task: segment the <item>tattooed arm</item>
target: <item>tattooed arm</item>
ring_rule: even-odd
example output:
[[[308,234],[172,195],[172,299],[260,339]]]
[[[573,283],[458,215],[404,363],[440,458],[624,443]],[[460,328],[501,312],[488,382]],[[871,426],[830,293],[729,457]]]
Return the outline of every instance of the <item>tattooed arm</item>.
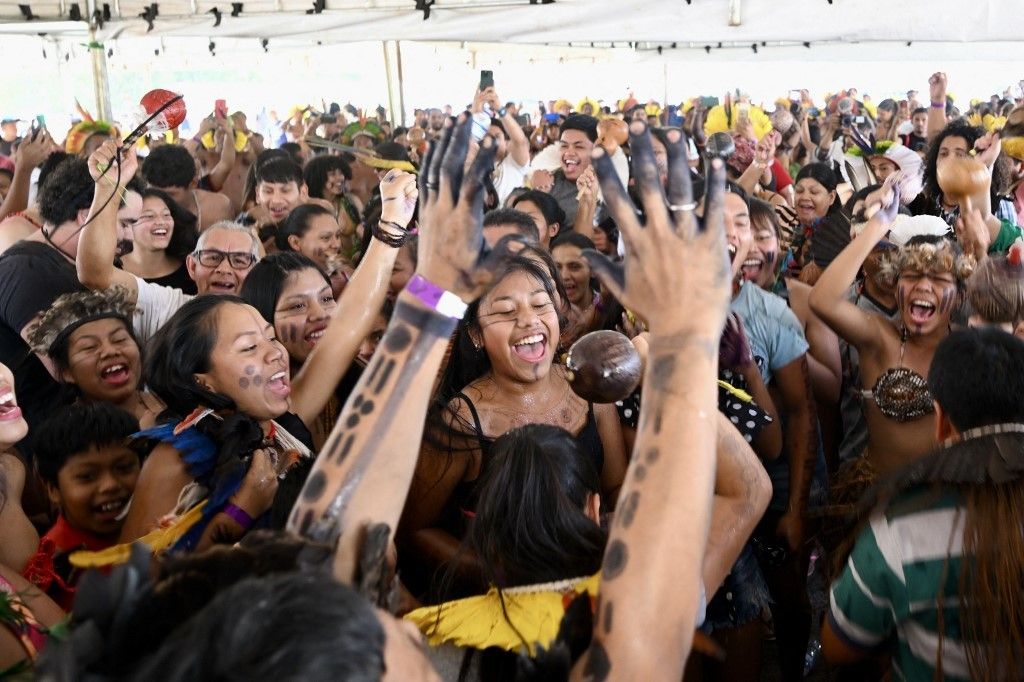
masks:
[[[584,252],[592,268],[617,299],[649,323],[651,331],[638,435],[603,562],[601,592],[593,640],[587,652],[572,670],[572,679],[681,679],[698,614],[715,475],[715,443],[718,433],[717,408],[717,355],[728,304],[730,279],[722,217],[724,170],[720,160],[714,160],[706,194],[705,227],[701,229],[688,206],[692,200],[685,141],[677,130],[668,132],[669,179],[667,203],[646,126],[635,121],[630,128],[634,173],[647,218],[643,227],[603,148],[595,149],[594,161],[608,206],[618,225],[627,248],[624,269],[592,251]],[[665,204],[679,207],[670,212]]]
[[[430,309],[406,289],[399,295],[394,315],[376,353],[338,419],[337,424],[315,464],[289,520],[288,529],[324,542],[338,539],[333,573],[342,582],[352,582],[364,529],[370,524],[384,523],[394,530],[400,517],[418,457],[428,403],[434,381],[457,320]],[[471,119],[464,113],[456,126],[447,120],[441,140],[432,145],[422,168],[420,191],[420,233],[417,275],[467,301],[478,297],[491,275],[480,263],[482,244],[482,177],[493,165],[495,146],[493,137],[485,137],[472,167],[464,173],[464,161],[469,145]]]
[[[318,417],[355,357],[364,338],[370,333],[373,323],[382,307],[398,249],[387,245],[377,239],[372,239],[365,256],[344,290],[333,318],[322,338],[292,382],[293,390],[292,409],[308,426]],[[382,210],[381,221],[393,222],[405,228],[411,220],[415,209],[417,194],[414,175],[391,169],[381,182]],[[284,332],[300,336],[304,330],[304,318],[299,324],[288,327]]]

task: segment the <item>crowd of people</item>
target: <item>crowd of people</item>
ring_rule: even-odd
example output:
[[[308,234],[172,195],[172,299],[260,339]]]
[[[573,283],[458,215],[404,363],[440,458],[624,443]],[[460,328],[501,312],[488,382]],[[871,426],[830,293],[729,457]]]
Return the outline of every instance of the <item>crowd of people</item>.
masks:
[[[805,90],[760,106],[741,91],[664,108],[656,102],[549,101],[534,112],[501,99],[489,80],[463,106],[418,110],[410,127],[350,107],[296,108],[269,140],[218,107],[188,140],[173,129],[124,146],[120,125],[86,117],[65,134],[3,120],[0,182],[0,674],[48,680],[342,679],[347,680],[751,680],[1022,679],[1024,671],[1024,235],[1024,91],[963,104],[948,95],[945,74],[935,73],[926,94],[877,102],[849,88],[816,102]],[[606,365],[634,355],[643,368],[637,386],[609,403],[587,399],[565,358],[575,342],[601,330],[625,336],[616,356],[576,358]]]

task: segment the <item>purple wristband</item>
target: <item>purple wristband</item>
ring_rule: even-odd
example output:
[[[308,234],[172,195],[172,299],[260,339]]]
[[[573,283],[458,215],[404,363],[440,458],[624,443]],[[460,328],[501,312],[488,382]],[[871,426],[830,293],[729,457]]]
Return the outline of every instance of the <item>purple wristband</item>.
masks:
[[[930,103],[931,108],[939,109],[943,109],[943,111],[946,107],[946,103],[944,102],[936,103],[938,102],[931,102],[931,105]]]
[[[236,505],[232,503],[228,503],[221,511],[230,517],[244,529],[247,530],[252,527],[255,521],[247,512]]]
[[[436,285],[417,273],[409,281],[406,286],[406,290],[430,308],[452,319],[463,319],[467,308],[466,303],[458,296]]]

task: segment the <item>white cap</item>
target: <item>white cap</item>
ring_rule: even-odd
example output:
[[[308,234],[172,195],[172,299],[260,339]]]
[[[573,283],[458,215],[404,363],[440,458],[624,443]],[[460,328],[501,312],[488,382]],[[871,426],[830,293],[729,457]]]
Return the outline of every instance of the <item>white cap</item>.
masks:
[[[924,215],[910,216],[899,214],[890,227],[888,240],[896,246],[903,247],[913,238],[919,236],[947,236],[950,232],[950,228],[942,219],[936,216]]]

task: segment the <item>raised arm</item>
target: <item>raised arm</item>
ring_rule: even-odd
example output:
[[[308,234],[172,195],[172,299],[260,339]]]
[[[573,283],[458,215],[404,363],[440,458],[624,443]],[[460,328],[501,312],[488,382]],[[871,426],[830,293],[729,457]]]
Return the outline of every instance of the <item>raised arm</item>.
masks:
[[[530,162],[530,148],[529,141],[522,129],[512,109],[507,109],[503,106],[502,101],[492,86],[483,92],[487,95],[490,106],[496,117],[499,117],[508,136],[507,153],[515,163],[522,167],[528,166]]]
[[[377,239],[372,239],[364,257],[342,294],[335,314],[322,339],[293,380],[293,398],[292,409],[307,425],[319,415],[358,352],[361,342],[370,333],[373,323],[382,307],[398,249]],[[396,226],[406,229],[413,216],[417,198],[417,192],[414,175],[391,169],[380,184],[382,200],[381,229],[390,232],[396,232]]]
[[[482,232],[482,178],[493,165],[495,146],[492,137],[485,137],[473,165],[464,176],[464,162],[471,134],[471,118],[463,113],[457,125],[447,120],[442,138],[430,146],[420,179],[420,231],[417,276],[419,297],[408,288],[398,296],[395,312],[378,350],[346,404],[294,508],[287,528],[320,541],[337,541],[333,575],[343,582],[353,581],[363,532],[368,525],[384,523],[394,530],[402,511],[419,453],[427,408],[433,384],[461,311],[453,296],[466,302],[479,296],[491,274],[481,266]],[[442,297],[434,307],[423,302],[433,295]]]
[[[217,130],[214,136],[222,142],[221,154],[217,164],[210,172],[208,176],[211,187],[217,192],[221,191],[234,166],[237,154],[234,142],[234,130],[225,118],[216,120]]]
[[[117,243],[117,213],[126,185],[136,173],[138,165],[134,149],[127,150],[120,162],[120,176],[116,164],[112,165],[117,154],[120,141],[111,141],[105,142],[89,159],[89,170],[96,184],[88,221],[82,229],[77,252],[76,263],[79,281],[90,290],[104,290],[115,285],[125,288],[134,301],[138,291],[135,276],[114,266]]]
[[[882,318],[860,308],[846,298],[847,292],[853,284],[862,265],[878,242],[885,236],[896,215],[899,205],[898,196],[893,191],[889,204],[875,214],[868,222],[860,234],[848,244],[824,271],[808,296],[808,302],[812,311],[842,338],[855,346],[860,354],[879,343],[884,322]]]
[[[685,141],[679,130],[668,132],[669,182],[666,202],[646,125],[635,121],[629,129],[634,175],[645,210],[646,224],[642,226],[605,150],[595,148],[594,161],[607,205],[618,225],[626,245],[624,268],[593,251],[584,252],[592,268],[619,301],[646,321],[650,327],[649,360],[645,369],[644,392],[637,438],[602,565],[601,595],[591,647],[573,669],[571,679],[681,679],[700,605],[706,542],[711,515],[718,429],[716,380],[719,342],[731,292],[722,215],[725,170],[720,160],[713,160],[706,200],[703,229],[689,210],[669,211],[667,205],[684,206],[692,201]]]
[[[32,172],[38,166],[55,150],[55,146],[47,131],[43,129],[38,132],[35,138],[25,138],[19,145],[15,153],[15,168],[10,187],[0,206],[0,222],[11,214],[25,210],[28,206]]]
[[[944,72],[936,72],[929,79],[930,103],[926,136],[929,140],[935,137],[947,125],[946,116],[947,76]]]
[[[713,595],[722,584],[770,502],[772,491],[771,481],[754,452],[728,418],[719,413],[716,451],[715,488],[707,548],[703,566],[703,583],[707,595]]]

